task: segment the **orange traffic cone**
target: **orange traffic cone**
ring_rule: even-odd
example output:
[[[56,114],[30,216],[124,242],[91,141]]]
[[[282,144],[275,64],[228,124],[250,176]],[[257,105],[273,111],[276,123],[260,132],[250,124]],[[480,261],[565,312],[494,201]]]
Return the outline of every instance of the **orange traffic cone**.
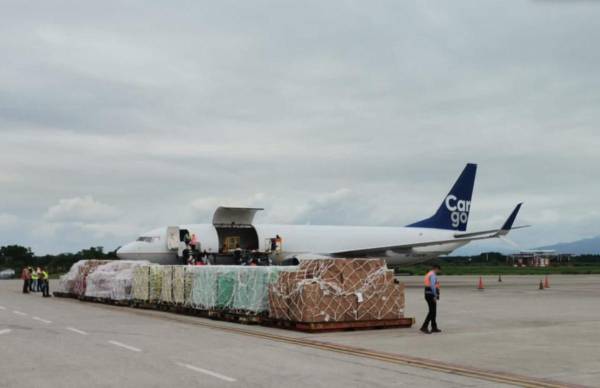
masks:
[[[477,289],[480,290],[484,290],[484,284],[481,276],[480,275],[478,284]]]
[[[544,284],[544,288],[550,288],[549,281],[549,279],[547,275],[545,277]]]
[[[544,290],[544,285],[542,280],[540,280],[539,286],[539,290]]]

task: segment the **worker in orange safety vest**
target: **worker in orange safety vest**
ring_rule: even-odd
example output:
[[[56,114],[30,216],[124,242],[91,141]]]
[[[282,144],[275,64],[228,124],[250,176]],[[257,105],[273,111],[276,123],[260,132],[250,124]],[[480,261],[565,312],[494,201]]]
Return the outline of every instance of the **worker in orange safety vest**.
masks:
[[[424,333],[428,334],[441,332],[437,325],[436,317],[437,313],[437,303],[439,300],[439,293],[440,285],[437,276],[441,270],[440,265],[434,264],[429,272],[424,276],[425,297],[428,307],[428,313],[424,322],[420,330]],[[431,322],[431,330],[429,330],[429,325]]]

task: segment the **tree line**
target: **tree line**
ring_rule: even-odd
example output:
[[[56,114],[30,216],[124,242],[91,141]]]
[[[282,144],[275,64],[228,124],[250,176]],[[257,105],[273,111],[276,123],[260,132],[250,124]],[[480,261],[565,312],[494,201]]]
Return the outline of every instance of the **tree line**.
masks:
[[[101,246],[84,249],[76,253],[63,253],[55,255],[45,255],[41,256],[35,255],[31,248],[18,245],[9,245],[0,247],[0,271],[7,269],[13,269],[18,275],[24,266],[30,266],[35,267],[40,266],[45,268],[52,274],[58,274],[67,272],[74,263],[80,260],[98,259],[105,260],[118,260],[115,251],[105,252]],[[452,256],[442,257],[436,260],[444,265],[457,265],[461,266],[476,265],[505,265],[507,261],[507,256],[501,253],[495,252],[489,252],[474,256]],[[600,265],[600,255],[580,255],[570,257],[567,261],[561,263],[579,266],[592,265]]]
[[[107,260],[111,260],[118,259],[114,251],[105,253],[103,247],[91,247],[88,249],[84,249],[76,253],[64,253],[53,255],[45,255],[41,256],[35,255],[31,248],[18,245],[10,245],[0,247],[0,271],[6,269],[11,269],[15,270],[16,274],[19,274],[23,267],[28,266],[36,267],[40,266],[47,269],[48,273],[55,274],[67,272],[74,263],[80,260],[98,259]]]

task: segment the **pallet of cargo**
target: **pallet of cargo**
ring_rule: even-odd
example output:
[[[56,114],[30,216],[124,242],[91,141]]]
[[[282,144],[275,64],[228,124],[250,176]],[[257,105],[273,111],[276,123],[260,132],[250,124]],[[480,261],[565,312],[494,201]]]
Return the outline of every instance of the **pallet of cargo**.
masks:
[[[263,325],[311,333],[315,333],[335,331],[343,331],[366,330],[400,328],[411,328],[415,321],[414,318],[400,318],[396,319],[375,320],[361,321],[329,322],[297,322],[286,320],[277,320],[271,319],[262,321]]]

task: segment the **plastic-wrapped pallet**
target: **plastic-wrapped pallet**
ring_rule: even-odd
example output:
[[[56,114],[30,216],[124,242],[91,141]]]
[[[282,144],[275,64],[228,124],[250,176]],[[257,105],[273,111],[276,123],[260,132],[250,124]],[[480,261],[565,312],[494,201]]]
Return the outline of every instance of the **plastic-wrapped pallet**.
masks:
[[[201,267],[191,266],[187,265],[189,266],[185,266],[184,275],[184,305],[190,307],[196,308],[193,300],[194,284],[194,280]]]
[[[184,304],[185,300],[185,274],[186,266],[173,266],[173,302],[180,305]]]
[[[67,273],[59,277],[58,285],[54,291],[69,294],[73,294],[74,290],[75,282],[80,273],[81,269],[85,264],[86,260],[80,260],[73,264]]]
[[[265,312],[269,310],[269,286],[277,281],[281,272],[287,271],[291,271],[293,267],[240,267],[237,273],[236,285],[234,291],[232,309],[246,312],[257,313]]]
[[[143,265],[138,267],[134,268],[133,274],[132,295],[133,299],[139,301],[143,301],[145,302],[149,300],[149,277],[150,265]]]
[[[205,310],[216,309],[218,297],[218,285],[217,280],[222,267],[223,266],[202,266],[200,267],[193,267],[188,270],[191,287],[190,296],[190,305],[196,309]]]
[[[86,295],[85,294],[87,283],[87,279],[88,275],[95,271],[96,268],[100,266],[109,262],[110,261],[104,260],[85,260],[80,267],[74,283],[73,290],[73,294],[80,296]]]
[[[169,304],[173,303],[173,266],[167,265],[162,266],[162,278],[161,287],[160,302]]]
[[[133,299],[133,285],[134,271],[135,269],[147,266],[149,263],[145,261],[135,261],[127,268],[122,270],[117,273],[114,282],[114,286],[112,290],[111,297],[112,300],[129,300]]]
[[[234,292],[235,290],[238,274],[238,267],[231,266],[230,269],[224,269],[217,272],[216,301],[216,308],[225,310],[229,310],[233,305]]]
[[[159,265],[151,265],[149,268],[149,298],[148,298],[150,302],[156,302],[160,301],[162,290],[162,284],[163,276],[162,278],[163,270],[163,266]]]
[[[257,313],[267,312],[269,308],[269,286],[277,281],[279,274],[284,271],[292,271],[294,267],[260,267],[238,266],[205,266],[201,267],[194,267],[190,275],[192,280],[191,305],[195,308],[205,310],[215,309],[245,313]]]
[[[393,271],[387,269],[383,260],[375,259],[319,259],[301,262],[297,271],[281,274],[278,281],[270,287],[269,299],[270,305],[270,317],[299,322],[343,322],[361,320],[397,319],[403,317],[404,299],[404,288],[394,281]]]
[[[133,269],[138,266],[150,264],[148,262],[140,261],[125,261],[115,260],[97,267],[87,278],[85,295],[91,297],[118,300],[131,300],[133,273]]]

